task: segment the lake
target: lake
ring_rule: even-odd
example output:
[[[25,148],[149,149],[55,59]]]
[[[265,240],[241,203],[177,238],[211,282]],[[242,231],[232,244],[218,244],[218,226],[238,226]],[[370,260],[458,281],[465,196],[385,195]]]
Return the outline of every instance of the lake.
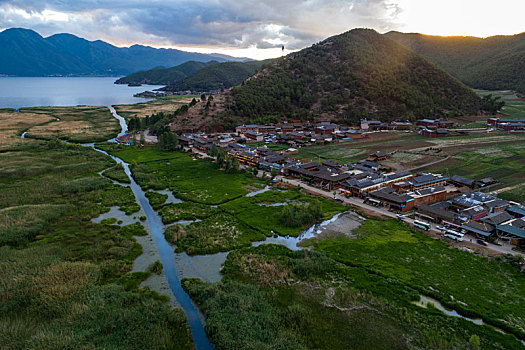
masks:
[[[130,104],[148,101],[148,99],[132,97],[136,93],[161,87],[162,86],[146,85],[139,87],[131,87],[114,84],[116,77],[0,77],[0,108],[14,108],[44,106],[74,106],[78,105],[101,106],[116,104]]]

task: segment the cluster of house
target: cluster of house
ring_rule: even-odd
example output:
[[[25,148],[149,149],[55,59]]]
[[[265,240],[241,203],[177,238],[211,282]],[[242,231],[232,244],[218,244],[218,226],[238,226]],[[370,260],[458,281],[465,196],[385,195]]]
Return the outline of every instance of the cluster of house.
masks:
[[[476,191],[472,191],[456,197],[430,205],[422,205],[417,208],[418,215],[436,222],[443,224],[454,229],[458,232],[469,233],[479,238],[486,239],[493,237],[500,239],[509,241],[516,244],[525,239],[525,205],[521,204],[512,204],[495,196]]]
[[[510,133],[525,133],[525,119],[510,119],[500,118],[494,117],[496,118],[487,118],[487,125]]]
[[[322,143],[327,143],[339,141],[339,140],[348,141],[355,139],[365,138],[366,134],[361,131],[329,122],[321,122],[316,124],[304,123],[284,123],[276,125],[258,125],[254,124],[237,126],[235,130],[239,137],[247,142],[263,142],[277,144],[285,144],[294,147],[299,147]]]

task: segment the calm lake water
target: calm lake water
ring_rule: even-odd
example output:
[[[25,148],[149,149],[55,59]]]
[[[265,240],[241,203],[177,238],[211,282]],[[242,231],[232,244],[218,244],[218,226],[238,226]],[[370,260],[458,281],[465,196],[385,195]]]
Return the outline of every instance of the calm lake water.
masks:
[[[129,104],[148,101],[148,99],[132,97],[139,92],[159,88],[160,86],[145,85],[140,87],[129,87],[125,85],[117,85],[113,83],[118,78],[112,77],[0,77],[0,108],[14,108],[44,106],[74,106],[78,105],[103,106],[114,104]]]

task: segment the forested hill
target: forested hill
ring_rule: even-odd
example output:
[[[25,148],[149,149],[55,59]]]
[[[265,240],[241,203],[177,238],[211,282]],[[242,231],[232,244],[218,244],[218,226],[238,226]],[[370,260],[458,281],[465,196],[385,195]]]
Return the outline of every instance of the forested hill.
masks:
[[[204,62],[190,61],[171,68],[157,67],[150,70],[136,72],[119,79],[114,83],[118,84],[139,84],[162,85],[168,85],[194,74],[206,66],[219,63],[216,61]]]
[[[191,60],[205,62],[215,60],[220,62],[231,61],[244,61],[242,59],[216,54],[206,54],[194,53],[173,49],[156,49],[151,47],[136,45],[129,47],[117,47],[102,41],[89,41],[70,34],[57,34],[44,38],[34,31],[20,28],[11,28],[0,32],[0,75],[35,76],[66,75],[96,75],[117,76],[161,66],[169,67],[178,65]]]
[[[247,78],[253,75],[263,64],[272,62],[266,59],[265,61],[231,62],[220,63],[207,66],[198,71],[194,74],[173,83],[162,90],[169,91],[183,91],[187,90],[196,91],[204,91],[215,90],[223,88],[229,88],[235,85],[239,84]]]
[[[525,33],[511,36],[495,36],[487,38],[463,37],[450,37],[430,36],[413,33],[408,34],[396,32],[390,32],[385,35],[420,54],[469,86],[477,88],[497,90],[498,89],[508,89],[525,93]]]
[[[231,102],[228,108],[231,113],[242,118],[255,118],[269,115],[308,118],[338,119],[342,121],[356,121],[364,117],[386,120],[401,119],[414,119],[431,116],[478,113],[480,106],[480,100],[475,93],[460,82],[419,55],[392,40],[370,29],[356,29],[330,38],[279,60],[244,82],[241,86],[234,87],[231,92]]]

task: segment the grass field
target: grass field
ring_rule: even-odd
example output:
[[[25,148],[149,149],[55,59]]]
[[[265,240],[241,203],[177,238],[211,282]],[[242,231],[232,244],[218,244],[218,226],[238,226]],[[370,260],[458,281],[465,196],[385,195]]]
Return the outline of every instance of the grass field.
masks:
[[[491,94],[496,97],[501,97],[502,100],[505,101],[505,105],[502,110],[502,114],[503,114],[505,118],[525,118],[525,99],[519,99],[515,93],[511,91],[496,91],[478,90],[475,91],[480,95],[484,95]]]
[[[147,234],[140,223],[121,227],[108,221],[103,224],[94,224],[91,219],[117,205],[129,214],[139,209],[130,188],[116,185],[97,173],[114,166],[114,162],[108,157],[89,148],[57,142],[27,141],[0,152],[0,269],[3,278],[0,287],[0,342],[5,349],[94,348],[167,349],[192,349],[192,341],[185,315],[181,309],[172,309],[157,299],[163,300],[157,293],[148,290],[129,292],[122,286],[135,291],[139,285],[131,282],[142,277],[128,274],[136,257],[141,254],[142,249],[133,236]]]
[[[78,106],[74,107],[44,107],[24,108],[20,110],[20,114],[40,115],[44,118],[54,118],[55,120],[48,123],[32,126],[27,131],[27,136],[40,139],[48,139],[57,138],[73,142],[85,143],[90,142],[104,141],[116,136],[120,130],[119,123],[111,114],[107,107],[97,107]]]
[[[250,175],[243,172],[235,173],[228,173],[221,170],[210,160],[195,159],[188,154],[181,152],[163,152],[151,147],[136,150],[132,147],[116,147],[108,146],[102,148],[132,164],[132,171],[134,177],[144,190],[155,189],[159,190],[168,188],[173,191],[174,195],[183,200],[206,204],[219,204],[244,195],[250,191],[245,187],[253,184],[257,181]]]
[[[282,246],[272,245],[263,245],[255,248],[248,248],[230,253],[222,271],[224,278],[219,283],[206,283],[196,279],[184,279],[182,285],[206,316],[205,330],[217,349],[373,349],[475,349],[477,336],[482,349],[519,349],[522,345],[510,336],[506,336],[488,327],[481,327],[462,319],[445,316],[435,309],[424,309],[410,303],[418,297],[418,292],[406,284],[393,278],[370,272],[366,268],[349,266],[337,262],[321,253],[308,251],[293,252]]]
[[[29,141],[21,139],[22,132],[36,125],[45,124],[57,119],[48,115],[43,115],[35,113],[16,113],[12,110],[4,109],[0,111],[0,149],[7,149],[23,142]]]
[[[525,184],[521,185],[508,191],[505,191],[498,194],[498,197],[505,200],[512,201],[519,203],[525,203]]]
[[[430,238],[410,229],[398,221],[390,220],[368,219],[357,231],[359,239],[338,238],[320,241],[315,244],[316,249],[325,253],[330,257],[349,266],[359,266],[385,277],[397,280],[425,294],[436,298],[444,304],[465,314],[481,317],[487,322],[525,337],[525,297],[522,292],[525,287],[525,279],[519,269],[508,263],[473,255],[467,252],[449,248],[444,242]]]
[[[278,203],[287,203],[287,205],[310,205],[316,201],[320,203],[324,218],[327,219],[338,213],[347,209],[345,206],[321,197],[306,196],[297,189],[293,189],[285,192],[277,191],[269,191],[261,193],[251,197],[243,197],[221,205],[219,207],[243,222],[267,235],[271,235],[272,231],[277,234],[284,236],[288,235],[293,236],[297,236],[315,222],[310,222],[304,225],[292,227],[283,224],[279,219],[279,215],[286,205],[280,206],[270,206],[267,204]]]
[[[500,187],[516,185],[525,182],[525,143],[511,143],[498,145],[482,146],[474,150],[458,153],[450,160],[445,163],[441,163],[429,170],[450,175],[459,175],[477,179],[488,177],[492,177],[503,184]],[[455,149],[460,150],[461,144]]]
[[[164,112],[175,112],[181,105],[190,103],[193,98],[200,99],[200,96],[194,95],[187,95],[183,96],[175,95],[157,98],[144,103],[139,103],[127,105],[115,105],[114,107],[119,115],[127,119],[132,118],[136,116],[141,118],[155,113]]]

